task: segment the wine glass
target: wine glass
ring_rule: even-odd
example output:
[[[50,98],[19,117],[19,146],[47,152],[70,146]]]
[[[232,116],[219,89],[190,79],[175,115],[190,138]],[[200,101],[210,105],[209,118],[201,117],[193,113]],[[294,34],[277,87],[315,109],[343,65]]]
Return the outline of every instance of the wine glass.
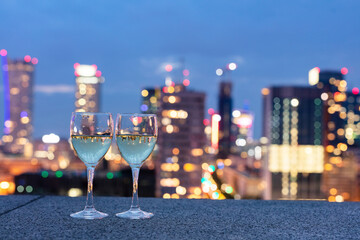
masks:
[[[140,168],[144,162],[149,156],[153,150],[158,137],[157,120],[155,114],[118,114],[116,121],[116,128],[115,132],[117,145],[122,156],[131,167],[133,180],[133,193],[131,206],[128,211],[116,214],[116,217],[132,219],[140,219],[151,218],[153,214],[141,210],[139,206],[138,193],[138,180]]]
[[[97,211],[94,206],[93,201],[93,181],[95,168],[106,153],[111,145],[113,133],[113,124],[112,115],[109,113],[96,113],[76,112],[72,114],[70,128],[71,141],[76,154],[83,161],[87,168],[87,176],[88,180],[87,197],[85,209],[79,212],[69,215],[74,218],[89,219],[100,219],[108,216],[108,214]]]

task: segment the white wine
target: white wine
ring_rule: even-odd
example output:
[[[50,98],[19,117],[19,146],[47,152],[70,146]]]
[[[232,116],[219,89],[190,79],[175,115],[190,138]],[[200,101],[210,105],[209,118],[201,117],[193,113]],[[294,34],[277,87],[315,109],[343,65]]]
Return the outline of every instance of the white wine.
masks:
[[[84,162],[87,167],[95,167],[104,156],[108,150],[111,144],[112,138],[112,136],[94,136],[72,135],[71,138],[72,143],[75,150],[79,158]]]
[[[145,160],[146,160],[153,150],[157,139],[157,137],[152,135],[136,135],[124,134],[120,134],[116,136],[117,144],[121,154],[123,157],[131,167],[140,167]]]

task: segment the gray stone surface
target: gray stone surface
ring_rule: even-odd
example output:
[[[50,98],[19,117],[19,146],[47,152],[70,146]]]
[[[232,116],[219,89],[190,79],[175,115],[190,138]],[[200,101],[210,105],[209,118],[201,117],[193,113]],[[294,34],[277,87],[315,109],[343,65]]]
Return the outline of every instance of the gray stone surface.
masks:
[[[130,198],[99,197],[95,198],[96,209],[108,213],[109,217],[99,220],[80,220],[69,217],[70,213],[82,210],[86,198],[72,198],[47,196],[4,214],[0,218],[0,233],[1,239],[128,239],[264,239],[360,239],[360,203],[335,203],[308,201],[277,201],[227,200],[218,201],[210,200],[172,200],[144,198],[140,198],[142,209],[153,212],[155,216],[151,219],[143,220],[128,220],[115,217],[115,213],[127,210],[130,204]],[[6,204],[10,199],[25,198],[22,196],[14,197],[0,197],[0,205]]]
[[[27,204],[32,201],[36,200],[40,196],[25,195],[20,197],[18,196],[0,196],[0,216],[10,211]]]

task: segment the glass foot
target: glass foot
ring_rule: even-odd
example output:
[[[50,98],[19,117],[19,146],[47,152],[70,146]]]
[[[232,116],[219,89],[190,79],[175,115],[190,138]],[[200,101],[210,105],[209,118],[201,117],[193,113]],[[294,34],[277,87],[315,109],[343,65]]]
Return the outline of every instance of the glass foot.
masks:
[[[139,209],[131,209],[129,210],[121,213],[117,213],[116,216],[121,218],[132,219],[148,219],[154,216],[154,214],[152,213],[146,212]]]
[[[90,219],[88,220],[97,219],[101,219],[108,216],[108,214],[97,211],[95,208],[90,208],[71,214],[70,216],[74,218],[85,219]]]

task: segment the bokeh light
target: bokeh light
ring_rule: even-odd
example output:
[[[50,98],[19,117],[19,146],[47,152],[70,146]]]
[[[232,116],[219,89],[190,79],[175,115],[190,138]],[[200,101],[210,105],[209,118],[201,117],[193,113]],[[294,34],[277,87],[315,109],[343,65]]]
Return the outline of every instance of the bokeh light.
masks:
[[[341,73],[344,75],[348,74],[348,69],[345,67],[344,66],[341,70]]]
[[[165,69],[167,72],[171,72],[173,70],[173,66],[169,64],[168,63],[165,67]]]

